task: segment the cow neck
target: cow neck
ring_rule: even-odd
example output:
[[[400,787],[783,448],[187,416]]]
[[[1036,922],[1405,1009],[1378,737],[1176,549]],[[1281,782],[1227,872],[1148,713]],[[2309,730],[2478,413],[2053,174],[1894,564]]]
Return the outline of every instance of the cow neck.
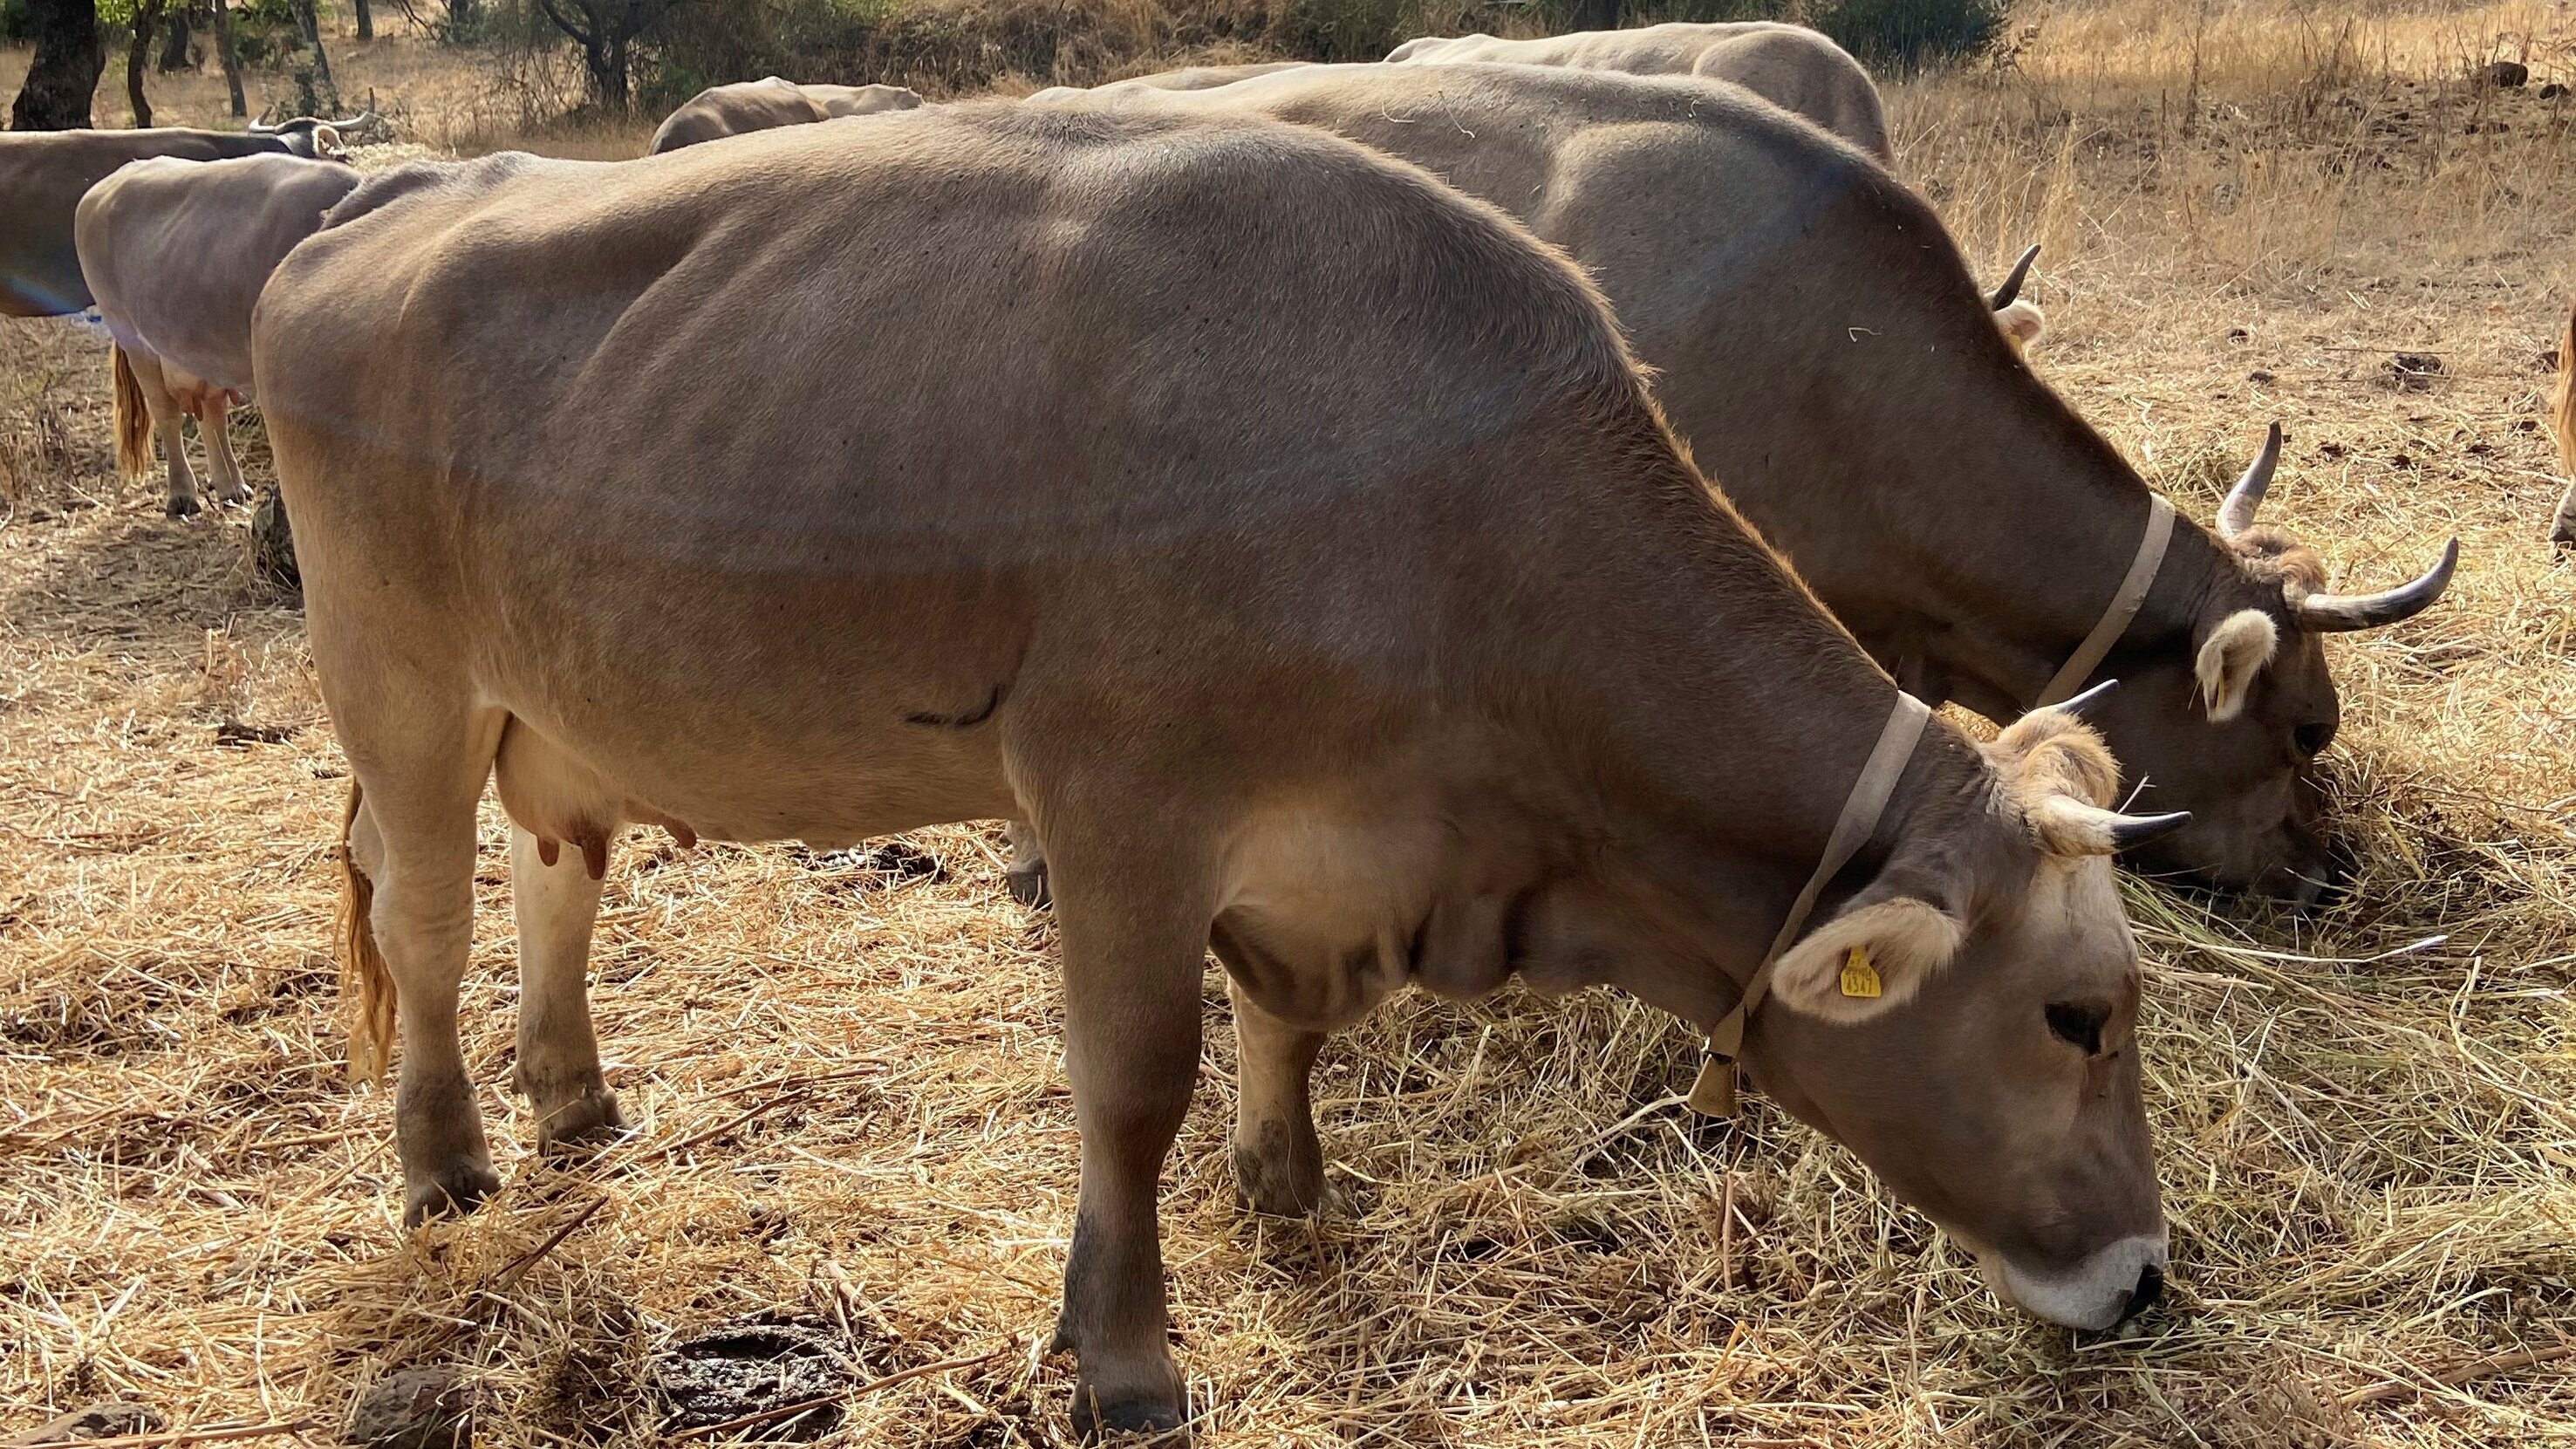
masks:
[[[2187,631],[2217,546],[2205,529],[2179,516],[2134,602],[2121,598],[2156,519],[2160,498],[2099,435],[2035,382],[2020,409],[1986,410],[2010,420],[2017,410],[2025,427],[2000,426],[1989,446],[1974,453],[1997,461],[1971,506],[1901,519],[1917,536],[1887,542],[1889,556],[1933,555],[1919,572],[1926,592],[1909,601],[1923,615],[1915,638],[1944,694],[1993,719],[2008,720],[2037,705],[2075,692],[2127,643]],[[2098,642],[2100,654],[2071,681],[2060,678],[2108,620],[2114,624]],[[1923,478],[1927,493],[1940,480]]]
[[[2159,492],[2149,498],[2150,511],[2131,562],[2098,622],[2058,669],[2034,701],[2034,707],[2045,708],[2076,696],[2137,616],[2156,580],[2173,535],[2176,514],[2169,501]]]
[[[1854,782],[1818,862],[1788,910],[1767,951],[1730,1009],[1711,1027],[1698,1077],[1688,1095],[1689,1105],[1706,1116],[1733,1116],[1737,1097],[1738,1065],[1745,1029],[1765,1000],[1778,959],[1801,937],[1822,892],[1878,830],[1879,823],[1930,717],[1927,705],[1900,690],[1870,756]]]

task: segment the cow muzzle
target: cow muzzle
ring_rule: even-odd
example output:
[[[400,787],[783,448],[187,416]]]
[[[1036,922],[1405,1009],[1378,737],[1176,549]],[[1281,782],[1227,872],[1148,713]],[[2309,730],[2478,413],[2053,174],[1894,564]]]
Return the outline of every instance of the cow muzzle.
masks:
[[[2071,1271],[2056,1273],[2025,1270],[2000,1253],[1979,1252],[1980,1274],[1999,1295],[2027,1312],[2064,1327],[2103,1332],[2154,1305],[2161,1298],[2168,1261],[2167,1237],[2160,1232],[2120,1239],[2091,1254]]]

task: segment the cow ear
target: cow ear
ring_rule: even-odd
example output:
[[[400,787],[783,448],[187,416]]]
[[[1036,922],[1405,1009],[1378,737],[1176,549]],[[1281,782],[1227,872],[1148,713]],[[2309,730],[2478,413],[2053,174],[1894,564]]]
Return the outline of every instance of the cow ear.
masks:
[[[1860,902],[1793,945],[1774,968],[1772,993],[1781,1003],[1801,1013],[1835,1023],[1857,1022],[1904,1003],[1957,953],[1963,933],[1960,923],[1946,910],[1914,895],[1893,894],[1871,901],[1867,891]]]
[[[1996,325],[2017,354],[2025,354],[2042,339],[2046,329],[2044,315],[2036,303],[2021,298],[1994,312]]]
[[[2256,678],[2273,657],[2278,647],[2278,627],[2270,615],[2261,610],[2247,609],[2228,615],[2212,630],[2198,652],[2195,669],[2199,690],[2212,722],[2227,722],[2242,713]]]

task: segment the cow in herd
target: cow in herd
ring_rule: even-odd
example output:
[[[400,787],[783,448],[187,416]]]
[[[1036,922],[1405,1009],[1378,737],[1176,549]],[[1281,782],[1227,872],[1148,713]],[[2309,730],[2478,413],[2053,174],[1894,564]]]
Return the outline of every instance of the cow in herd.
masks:
[[[1391,64],[1434,65],[1504,63],[1645,76],[1689,76],[1732,83],[1854,145],[1883,166],[1893,167],[1894,155],[1880,95],[1868,71],[1831,39],[1807,27],[1775,22],[1673,23],[1511,40],[1481,33],[1458,37],[1420,37],[1398,46],[1384,58]]]
[[[120,465],[131,476],[147,470],[155,432],[168,459],[168,513],[181,517],[199,510],[181,436],[181,417],[195,415],[208,452],[215,497],[236,502],[250,498],[228,444],[225,417],[230,404],[254,397],[249,347],[252,312],[270,272],[358,182],[358,172],[344,164],[287,154],[262,154],[216,162],[155,157],[126,165],[89,190],[76,208],[74,232],[79,262],[111,339],[115,428]]]
[[[413,1218],[476,1202],[496,1185],[455,1029],[470,938],[477,798],[491,779],[512,820],[522,958],[542,1014],[574,1001],[609,841],[631,820],[702,838],[842,843],[941,821],[1024,814],[1047,842],[1060,930],[1082,1183],[1058,1341],[1078,1354],[1081,1427],[1171,1429],[1185,1414],[1165,1309],[1155,1184],[1198,1073],[1201,963],[1212,942],[1233,975],[1244,1056],[1237,1153],[1255,1204],[1301,1211],[1320,1190],[1305,1077],[1323,1039],[1401,985],[1479,996],[1515,976],[1550,991],[1612,981],[1693,1021],[1721,1018],[1812,865],[1899,690],[1688,461],[1590,281],[1500,212],[1381,152],[1255,116],[1085,112],[988,102],[746,137],[642,166],[504,157],[370,177],[278,270],[260,301],[253,351],[300,555],[316,669],[358,785],[349,846],[400,1020],[397,1137]],[[2133,1048],[2137,964],[2106,854],[2180,822],[2111,811],[2116,770],[2089,729],[2045,711],[1986,746],[1933,722],[1819,927],[1782,958],[1744,1060],[1784,1105],[1848,1143],[1979,1254],[2008,1295],[2059,1322],[2104,1328],[2157,1293],[2166,1253]],[[540,1119],[582,1118],[603,1097],[587,1021],[565,1011],[522,1037]],[[900,601],[901,630],[851,628],[857,599]],[[1885,982],[1868,996],[1836,986],[1854,952]]]
[[[919,107],[923,98],[910,88],[881,84],[858,85],[798,84],[773,75],[757,81],[728,84],[705,89],[670,113],[649,141],[647,154],[656,155],[700,143],[759,130]]]
[[[553,1153],[621,1131],[587,1008],[586,957],[612,841],[633,822],[696,838],[840,844],[942,821],[1011,818],[1014,890],[1058,913],[1082,1176],[1057,1342],[1078,1355],[1077,1427],[1173,1431],[1188,1419],[1164,1298],[1156,1181],[1196,1080],[1202,957],[1227,968],[1240,1046],[1234,1168],[1255,1210],[1308,1214],[1325,1198],[1307,1077],[1327,1037],[1407,985],[1450,996],[1614,984],[1705,1027],[1785,1109],[1844,1144],[1976,1255],[1999,1293],[2051,1322],[2105,1329],[2157,1299],[2167,1244],[2139,1083],[2137,957],[2108,858],[2306,903],[2332,882],[2313,773],[2338,724],[2323,635],[2397,623],[2440,597],[2458,552],[2394,589],[2335,593],[2317,551],[2255,519],[2280,455],[2276,426],[2208,527],[2174,511],[2028,364],[2031,252],[1982,292],[1932,209],[1892,177],[1885,113],[1864,69],[1810,30],[1685,24],[1540,41],[1414,40],[1377,65],[1201,67],[1012,101],[927,106],[902,87],[720,86],[675,111],[639,162],[418,162],[368,177],[315,155],[329,137],[1,141],[0,193],[40,200],[0,221],[0,302],[22,315],[99,308],[114,344],[121,456],[171,455],[171,511],[195,507],[177,419],[199,416],[221,498],[238,493],[221,408],[257,392],[295,529],[316,670],[349,764],[344,929],[366,1069],[401,1049],[394,1122],[409,1221],[474,1206],[498,1186],[457,1032],[473,900],[476,801],[489,781],[508,813],[521,978],[516,1078]],[[1954,700],[2005,725],[1984,744],[1909,702]],[[2576,356],[2556,410],[2576,473]]]
[[[19,132],[0,137],[0,234],[0,315],[31,317],[66,315],[104,306],[96,292],[105,254],[85,259],[77,242],[84,198],[125,188],[128,167],[162,168],[251,157],[287,158],[309,164],[338,156],[342,131],[367,125],[373,116],[364,114],[341,122],[303,118],[241,134],[167,127],[121,131]],[[247,377],[228,385],[163,374],[153,353],[120,347],[112,358],[119,464],[130,477],[149,470],[151,434],[157,431],[169,459],[167,509],[174,518],[199,512],[194,479],[182,449],[182,417],[197,416],[218,499],[243,502],[249,495],[230,450],[225,419],[229,396],[247,395]],[[228,343],[235,357],[246,351],[248,307],[282,247],[254,269],[244,270],[235,247],[239,232],[222,217],[201,215],[185,226],[154,215],[147,206],[128,219],[138,234],[122,243],[125,284],[182,307],[192,305],[175,294],[208,277],[234,297],[241,327]],[[273,234],[264,231],[246,242],[252,252],[272,251]],[[157,186],[156,195],[174,198],[188,189],[181,181]],[[318,227],[318,211],[300,227],[305,234]],[[94,244],[109,245],[103,231],[93,225]],[[119,323],[108,313],[112,336]]]

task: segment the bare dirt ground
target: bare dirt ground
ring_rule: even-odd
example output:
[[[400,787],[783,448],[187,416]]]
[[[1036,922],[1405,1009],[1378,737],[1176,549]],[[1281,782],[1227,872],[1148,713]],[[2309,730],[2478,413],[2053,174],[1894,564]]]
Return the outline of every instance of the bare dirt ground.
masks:
[[[1903,162],[1986,272],[2042,239],[2043,371],[2198,517],[2275,416],[2293,436],[2269,510],[2321,545],[2344,583],[2408,575],[2456,532],[2465,560],[2449,600],[2414,624],[2329,645],[2346,693],[2337,811],[2364,864],[2351,899],[2306,922],[2132,888],[2149,965],[2148,1086],[2177,1241],[2169,1304],[2108,1342],[2041,1327],[1998,1306],[1960,1254],[1842,1153],[1754,1099],[1737,1127],[1698,1126],[1668,1097],[1688,1075],[1687,1031],[1622,998],[1396,1004],[1326,1053],[1318,1109],[1345,1209],[1311,1228],[1238,1211],[1224,1148],[1232,1047],[1218,978],[1209,976],[1207,1082],[1166,1175],[1177,1345],[1212,1445],[2526,1445],[2576,1436],[2576,568],[2541,541],[2560,486],[2541,419],[2547,352],[2576,288],[2576,101],[2535,94],[2576,74],[2563,8],[2121,4],[2053,11],[2009,68],[1890,87]],[[101,1397],[140,1397],[180,1426],[315,1421],[329,1437],[363,1387],[402,1365],[464,1365],[489,1444],[642,1444],[674,1435],[672,1345],[743,1314],[808,1314],[831,1390],[966,1359],[763,1429],[856,1444],[995,1446],[1063,1441],[1069,1367],[1044,1355],[1073,1203],[1075,1130],[1061,1075],[1049,928],[1003,894],[995,835],[959,826],[844,858],[634,838],[613,868],[595,956],[600,1033],[637,1136],[586,1169],[544,1167],[508,1078],[515,987],[498,817],[488,828],[467,1041],[508,1188],[481,1216],[403,1234],[386,1092],[346,1077],[331,946],[332,851],[343,782],[291,599],[252,579],[241,515],[162,520],[156,487],[112,477],[102,344],[72,322],[0,323],[0,1435]],[[476,93],[456,59],[393,40],[376,47],[427,96]],[[2487,93],[2460,78],[2496,55],[2529,60],[2531,87]],[[260,480],[266,455],[247,413],[245,463]]]

